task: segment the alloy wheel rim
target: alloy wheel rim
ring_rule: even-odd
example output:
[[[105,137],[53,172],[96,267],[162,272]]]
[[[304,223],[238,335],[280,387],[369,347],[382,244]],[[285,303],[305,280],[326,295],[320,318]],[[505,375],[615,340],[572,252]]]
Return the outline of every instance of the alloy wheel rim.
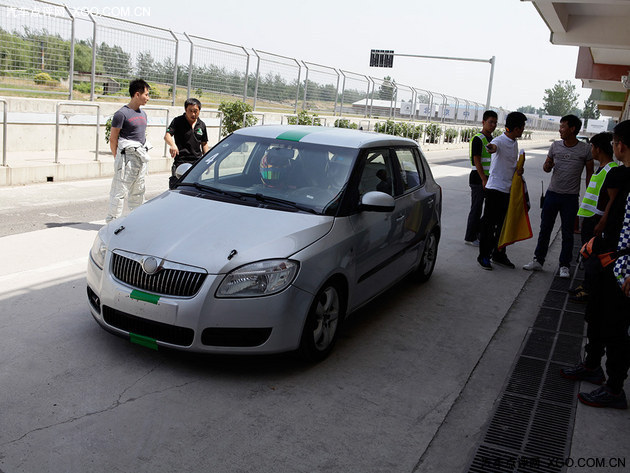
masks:
[[[332,342],[336,332],[339,316],[339,296],[337,290],[331,286],[324,290],[318,299],[315,313],[316,319],[316,323],[313,332],[313,338],[315,346],[318,350],[322,351],[328,348]]]

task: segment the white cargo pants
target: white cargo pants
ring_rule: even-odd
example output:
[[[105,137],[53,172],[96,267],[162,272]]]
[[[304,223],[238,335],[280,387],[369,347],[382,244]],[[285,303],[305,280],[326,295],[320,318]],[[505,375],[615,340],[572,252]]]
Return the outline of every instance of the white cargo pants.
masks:
[[[121,216],[123,211],[124,203],[124,199],[127,198],[127,204],[130,211],[141,205],[144,201],[146,172],[147,166],[142,153],[146,153],[146,150],[128,147],[122,152],[118,151],[114,164],[114,176],[111,185],[108,214],[106,218],[107,223]]]

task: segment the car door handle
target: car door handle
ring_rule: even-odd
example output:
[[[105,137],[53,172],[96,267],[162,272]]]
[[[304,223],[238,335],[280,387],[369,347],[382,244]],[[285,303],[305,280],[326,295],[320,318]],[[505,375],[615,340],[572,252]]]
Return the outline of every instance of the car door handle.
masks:
[[[401,221],[405,219],[405,215],[404,214],[400,214],[402,215],[399,215],[396,219],[397,222]]]

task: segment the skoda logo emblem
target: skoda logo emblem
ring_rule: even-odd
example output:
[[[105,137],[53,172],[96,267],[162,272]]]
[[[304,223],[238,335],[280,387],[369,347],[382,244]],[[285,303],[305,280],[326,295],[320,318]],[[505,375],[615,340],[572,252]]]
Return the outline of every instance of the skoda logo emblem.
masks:
[[[141,264],[143,270],[146,274],[151,275],[155,274],[159,269],[159,265],[157,260],[154,256],[150,256],[142,259]]]

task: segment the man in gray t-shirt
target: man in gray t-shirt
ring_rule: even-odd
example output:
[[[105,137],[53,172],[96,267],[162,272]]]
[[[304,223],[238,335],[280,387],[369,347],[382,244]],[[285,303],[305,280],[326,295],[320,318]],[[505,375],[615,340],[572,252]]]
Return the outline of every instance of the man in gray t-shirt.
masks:
[[[551,146],[546,160],[543,166],[545,172],[553,172],[550,184],[546,193],[541,214],[541,225],[538,241],[533,260],[522,268],[528,270],[542,270],[548,248],[551,235],[558,213],[560,213],[562,234],[562,247],[559,260],[560,265],[559,274],[560,278],[570,278],[570,264],[572,259],[574,224],[579,207],[579,199],[582,170],[586,168],[586,182],[587,186],[593,171],[593,160],[589,145],[578,140],[577,135],[581,129],[582,123],[580,119],[573,115],[568,115],[561,118],[559,129],[561,140],[554,142]]]
[[[144,203],[146,167],[148,146],[146,140],[147,115],[140,107],[148,103],[150,86],[143,79],[136,79],[130,82],[129,91],[131,99],[128,105],[124,106],[113,115],[109,142],[111,151],[114,156],[114,174],[111,187],[108,213],[106,219],[107,224],[122,215],[125,198],[130,211]]]

